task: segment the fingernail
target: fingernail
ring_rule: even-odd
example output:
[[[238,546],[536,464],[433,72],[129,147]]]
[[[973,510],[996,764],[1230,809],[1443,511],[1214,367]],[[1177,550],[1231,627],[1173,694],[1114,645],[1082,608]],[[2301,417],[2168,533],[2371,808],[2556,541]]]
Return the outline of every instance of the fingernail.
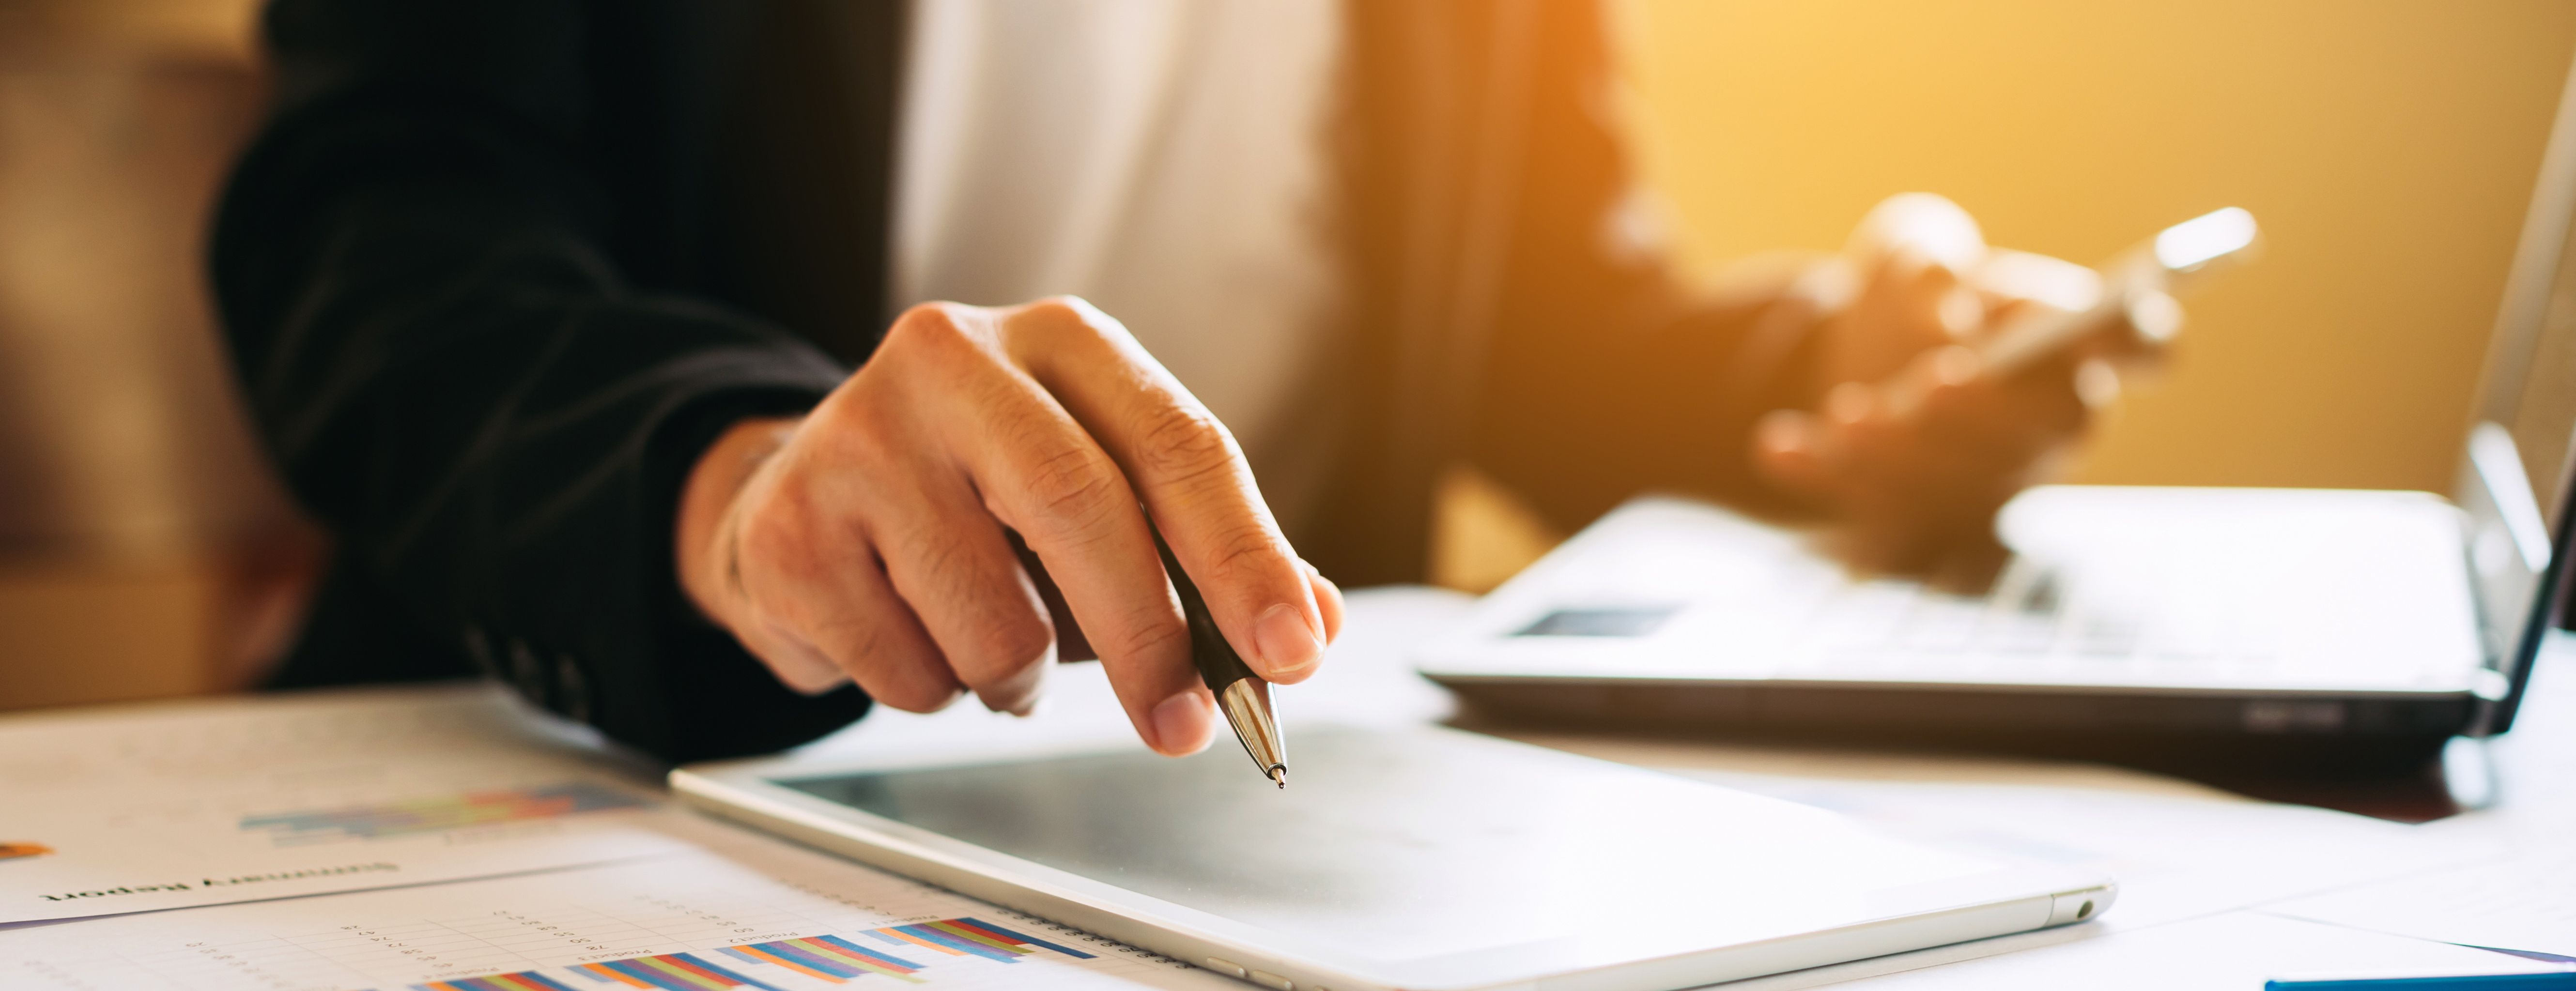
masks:
[[[1151,716],[1156,735],[1155,750],[1170,756],[1183,756],[1203,750],[1210,740],[1213,717],[1212,707],[1195,692],[1182,692],[1168,698],[1156,706]]]
[[[1285,603],[1273,607],[1261,616],[1255,626],[1255,640],[1268,674],[1274,678],[1297,675],[1314,666],[1320,658],[1322,645],[1313,628],[1308,623],[1303,610]]]

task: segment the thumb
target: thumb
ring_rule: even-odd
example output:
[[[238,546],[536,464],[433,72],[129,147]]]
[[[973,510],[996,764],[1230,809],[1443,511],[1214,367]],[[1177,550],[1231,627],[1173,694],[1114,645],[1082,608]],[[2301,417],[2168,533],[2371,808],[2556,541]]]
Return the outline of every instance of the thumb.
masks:
[[[1932,193],[1916,192],[1897,194],[1879,203],[1862,219],[1847,242],[1844,254],[1865,272],[1895,254],[1908,253],[1923,256],[1956,272],[1973,271],[1982,265],[1989,250],[1978,224],[1962,207],[1944,197]]]

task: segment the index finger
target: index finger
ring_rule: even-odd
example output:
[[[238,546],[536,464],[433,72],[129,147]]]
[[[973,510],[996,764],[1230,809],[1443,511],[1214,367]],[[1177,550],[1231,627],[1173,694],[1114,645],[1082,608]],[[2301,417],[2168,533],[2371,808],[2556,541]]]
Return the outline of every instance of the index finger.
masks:
[[[1156,750],[1176,757],[1205,747],[1215,718],[1214,698],[1193,669],[1186,627],[1135,497],[1116,463],[1044,387],[1007,358],[1003,344],[1016,311],[933,304],[907,311],[879,349],[908,349],[932,356],[911,364],[923,386],[914,414],[935,417],[945,444],[994,519],[1020,536],[1046,567],[1092,646],[1096,647],[1120,701],[1141,737]]]
[[[1272,682],[1293,683],[1309,677],[1321,659],[1327,626],[1303,564],[1280,531],[1233,436],[1115,320],[1076,298],[1027,307],[1030,333],[1009,335],[1015,360],[1030,371],[1118,464],[1184,569],[1195,582],[1220,630],[1257,673]]]

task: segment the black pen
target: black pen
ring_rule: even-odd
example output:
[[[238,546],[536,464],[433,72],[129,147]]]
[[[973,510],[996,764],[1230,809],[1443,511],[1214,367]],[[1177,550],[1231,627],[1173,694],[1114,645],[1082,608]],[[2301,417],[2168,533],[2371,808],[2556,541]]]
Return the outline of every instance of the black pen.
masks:
[[[1286,773],[1284,739],[1278,730],[1268,683],[1251,671],[1218,628],[1201,595],[1158,532],[1155,541],[1165,569],[1178,596],[1188,625],[1193,662],[1248,755],[1267,778],[1284,790]]]

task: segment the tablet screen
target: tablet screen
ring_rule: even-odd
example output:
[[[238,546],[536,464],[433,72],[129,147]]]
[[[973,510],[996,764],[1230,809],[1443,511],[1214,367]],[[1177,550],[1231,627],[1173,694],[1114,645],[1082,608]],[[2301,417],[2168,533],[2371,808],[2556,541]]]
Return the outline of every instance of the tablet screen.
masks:
[[[1795,932],[1826,919],[1851,920],[1873,891],[1990,871],[1991,863],[1880,837],[1819,810],[1654,773],[1451,732],[1336,730],[1298,733],[1291,742],[1289,787],[1275,789],[1228,740],[1195,757],[1176,760],[1135,752],[781,780],[781,785],[961,841],[1144,895],[1382,961],[1420,960],[1614,929],[1625,933],[1670,929],[1699,941]]]

